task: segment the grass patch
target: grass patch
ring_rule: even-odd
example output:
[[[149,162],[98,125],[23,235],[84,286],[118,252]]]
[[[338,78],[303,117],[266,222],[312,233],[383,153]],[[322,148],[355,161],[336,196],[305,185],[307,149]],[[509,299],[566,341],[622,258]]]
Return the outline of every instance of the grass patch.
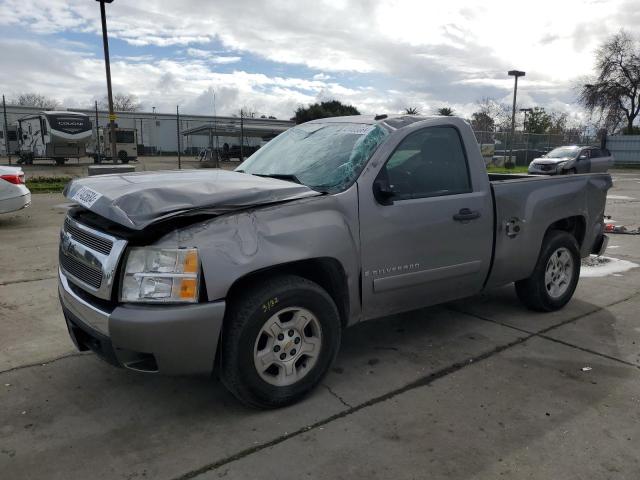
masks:
[[[33,193],[55,193],[62,192],[68,182],[72,180],[72,177],[27,177],[26,183],[27,188]]]
[[[528,166],[516,166],[513,168],[509,168],[492,166],[488,166],[487,169],[488,173],[503,173],[510,174],[508,173],[515,174],[528,174]]]

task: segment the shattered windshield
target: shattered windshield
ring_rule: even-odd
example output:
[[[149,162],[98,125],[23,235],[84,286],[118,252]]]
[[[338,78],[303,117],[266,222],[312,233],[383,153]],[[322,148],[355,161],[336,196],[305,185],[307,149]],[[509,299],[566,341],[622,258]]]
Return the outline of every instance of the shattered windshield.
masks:
[[[259,150],[239,166],[236,170],[256,175],[272,176],[297,181],[311,188],[332,193],[344,190],[354,181],[372,154],[390,132],[378,125],[373,125],[350,123],[310,123],[296,126],[281,134]]]

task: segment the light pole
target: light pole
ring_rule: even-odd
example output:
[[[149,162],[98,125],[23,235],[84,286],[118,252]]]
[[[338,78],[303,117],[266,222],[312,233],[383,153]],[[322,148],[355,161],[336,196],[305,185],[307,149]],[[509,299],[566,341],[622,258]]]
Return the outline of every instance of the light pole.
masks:
[[[524,123],[523,128],[526,141],[525,154],[525,164],[528,163],[528,143],[529,137],[527,132],[528,128],[527,121],[527,113],[530,113],[534,110],[531,108],[521,108],[519,111],[524,113]]]
[[[513,150],[513,146],[515,131],[515,124],[516,104],[517,92],[518,78],[525,76],[525,71],[511,70],[507,72],[509,76],[514,76],[515,81],[514,86],[513,103],[512,116],[511,135],[511,139],[509,157],[508,162],[505,163],[505,167],[509,168],[513,168],[514,166],[511,162]]]
[[[115,116],[113,109],[113,104],[111,80],[110,64],[108,40],[105,6],[105,3],[112,3],[114,0],[95,0],[100,3],[101,19],[103,39],[103,43],[105,64],[107,84],[107,90],[109,114],[109,120],[111,147],[112,162],[117,163]]]

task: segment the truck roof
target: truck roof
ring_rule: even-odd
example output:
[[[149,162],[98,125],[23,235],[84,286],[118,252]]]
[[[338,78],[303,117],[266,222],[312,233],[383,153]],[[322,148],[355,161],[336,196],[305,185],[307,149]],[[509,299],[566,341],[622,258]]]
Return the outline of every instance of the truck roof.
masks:
[[[442,116],[429,116],[400,114],[390,114],[386,115],[360,115],[333,117],[317,119],[306,123],[355,123],[372,125],[379,124],[384,124],[390,128],[396,130],[410,125],[416,122],[437,118],[442,118]]]

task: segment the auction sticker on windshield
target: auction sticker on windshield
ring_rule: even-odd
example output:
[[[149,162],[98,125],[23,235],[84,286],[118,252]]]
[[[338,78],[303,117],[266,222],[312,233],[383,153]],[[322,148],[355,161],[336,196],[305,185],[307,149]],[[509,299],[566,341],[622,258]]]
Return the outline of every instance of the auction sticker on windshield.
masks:
[[[72,200],[75,201],[86,208],[89,208],[103,195],[87,187],[82,187],[73,195]]]

